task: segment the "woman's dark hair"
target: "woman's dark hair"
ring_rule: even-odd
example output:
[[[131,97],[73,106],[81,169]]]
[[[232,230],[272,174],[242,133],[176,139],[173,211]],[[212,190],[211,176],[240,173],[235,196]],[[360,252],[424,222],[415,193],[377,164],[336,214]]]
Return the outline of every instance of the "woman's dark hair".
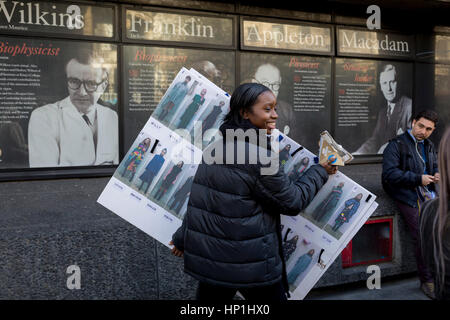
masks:
[[[231,97],[230,102],[230,109],[229,113],[225,116],[224,121],[226,123],[233,123],[236,125],[240,125],[244,120],[241,113],[245,111],[249,111],[250,112],[253,106],[256,102],[259,96],[263,93],[267,91],[271,91],[269,88],[261,84],[255,83],[245,83],[238,86],[234,91]]]

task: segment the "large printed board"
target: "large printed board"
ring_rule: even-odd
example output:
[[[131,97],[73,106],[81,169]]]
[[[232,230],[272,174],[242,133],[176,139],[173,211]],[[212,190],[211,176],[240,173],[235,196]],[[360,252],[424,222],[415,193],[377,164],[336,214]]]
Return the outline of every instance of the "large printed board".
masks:
[[[323,274],[325,269],[335,260],[351,239],[375,210],[372,206],[376,208],[375,195],[358,184],[343,174],[339,172],[330,177],[308,206],[296,216],[281,216],[281,223],[282,243],[289,287],[293,299],[303,299]],[[280,135],[280,164],[291,181],[295,181],[313,164],[316,157],[313,153],[286,136]]]

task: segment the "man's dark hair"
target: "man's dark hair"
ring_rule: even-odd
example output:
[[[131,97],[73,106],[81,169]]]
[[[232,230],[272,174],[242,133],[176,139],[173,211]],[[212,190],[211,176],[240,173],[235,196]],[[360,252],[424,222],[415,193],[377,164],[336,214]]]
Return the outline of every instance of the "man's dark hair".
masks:
[[[89,65],[94,63],[100,65],[101,65],[103,71],[108,77],[108,72],[107,68],[104,67],[104,59],[101,57],[94,55],[94,54],[93,50],[89,50],[89,49],[84,48],[75,51],[75,54],[68,59],[65,66],[66,74],[67,72],[67,67],[69,63],[73,60],[74,60],[83,65]]]
[[[233,123],[239,126],[243,120],[241,112],[247,111],[251,111],[252,107],[256,102],[259,96],[263,93],[267,91],[271,91],[269,88],[261,84],[255,83],[244,83],[237,87],[234,91],[231,97],[230,102],[230,109],[229,113],[225,117],[224,122]]]
[[[87,65],[91,63],[94,59],[93,50],[91,50],[83,48],[83,49],[75,51],[75,55],[72,58],[76,60],[81,64]]]
[[[437,125],[438,121],[438,116],[436,112],[431,110],[423,110],[416,114],[413,120],[417,121],[421,118],[424,118],[430,121],[434,122],[435,126]]]

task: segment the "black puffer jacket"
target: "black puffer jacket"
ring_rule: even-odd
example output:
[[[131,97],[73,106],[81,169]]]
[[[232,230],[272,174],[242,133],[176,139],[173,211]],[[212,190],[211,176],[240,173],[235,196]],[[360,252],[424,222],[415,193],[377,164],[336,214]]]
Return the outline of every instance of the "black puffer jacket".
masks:
[[[285,278],[285,266],[282,257],[280,226],[280,214],[296,215],[307,206],[329,177],[326,171],[321,165],[314,165],[293,184],[281,169],[275,175],[261,175],[261,165],[243,164],[215,164],[209,165],[202,163],[198,167],[191,190],[187,212],[182,225],[173,236],[174,245],[179,249],[184,250],[184,262],[185,272],[197,279],[211,284],[237,288],[242,287],[263,286],[273,284]],[[234,126],[223,124],[220,129],[223,133]],[[215,146],[221,145],[224,149],[224,160],[225,154],[224,140],[218,140]]]

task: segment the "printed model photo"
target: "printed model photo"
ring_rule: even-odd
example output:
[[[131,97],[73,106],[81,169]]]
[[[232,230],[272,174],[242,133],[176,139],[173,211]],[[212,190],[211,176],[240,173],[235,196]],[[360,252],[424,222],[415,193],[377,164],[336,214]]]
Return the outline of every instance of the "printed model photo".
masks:
[[[147,195],[150,188],[151,187],[155,177],[159,174],[166,161],[167,155],[167,148],[160,145],[158,149],[158,153],[154,153],[153,156],[150,156],[145,166],[143,166],[136,182],[136,186],[139,185],[138,190],[145,195]]]
[[[290,158],[291,156],[290,154],[292,146],[292,145],[288,143],[282,146],[280,143],[279,158],[279,162],[280,166],[284,166]]]
[[[282,241],[283,253],[285,262],[287,262],[297,248],[297,245],[299,245],[299,241],[300,237],[289,225],[284,226],[286,225],[281,224],[280,226],[282,237]]]
[[[301,147],[296,142],[281,132],[280,131],[277,137],[275,134],[274,138],[278,143],[278,157],[280,168],[281,166],[286,173],[286,167],[290,167],[295,160],[293,156],[294,153],[299,153],[295,151]],[[270,147],[274,148],[277,146],[273,142]]]
[[[353,190],[350,194],[345,197],[345,201],[334,214],[327,224],[324,228],[324,230],[334,237],[339,240],[343,234],[347,231],[352,224],[354,220],[358,220],[360,210],[364,205],[364,200],[367,196],[367,193],[360,190]]]
[[[205,81],[202,81],[193,74],[189,74],[187,69],[184,73],[180,73],[174,81],[175,85],[171,85],[156,109],[151,116],[172,130],[183,129],[185,133],[178,132],[180,135],[191,143],[194,143],[193,137],[194,127],[195,123],[199,120],[209,107],[210,111],[203,119],[207,122],[204,131],[206,131],[207,127],[215,124],[219,116],[222,112],[226,112],[222,108],[225,104],[225,100],[221,105],[219,100],[217,107],[213,110],[215,106],[211,105],[218,95],[216,90],[207,86]],[[180,77],[184,80],[179,80]]]
[[[194,118],[198,112],[202,105],[204,105],[206,100],[206,95],[208,91],[206,88],[202,88],[201,90],[193,95],[192,99],[188,100],[189,104],[185,108],[181,114],[177,123],[176,127],[180,129],[188,129],[188,126]]]
[[[289,256],[289,260],[286,260],[287,279],[289,286],[289,291],[292,292],[296,290],[299,285],[308,274],[312,267],[317,263],[318,257],[320,253],[321,248],[304,238],[300,235],[295,235],[289,241],[297,241],[297,243],[293,253]]]
[[[283,167],[284,171],[291,181],[295,181],[297,179],[311,166],[316,163],[314,161],[315,155],[292,139],[285,135],[280,133],[278,137],[279,145],[279,164]]]
[[[161,175],[147,196],[152,201],[158,204],[159,206],[181,219],[183,218],[186,210],[187,201],[189,197],[194,175],[198,165],[192,164],[187,164],[182,160],[180,160],[175,162],[171,161]]]
[[[307,169],[314,164],[314,160],[315,156],[312,153],[301,147],[298,147],[302,150],[294,150],[291,154],[291,159],[288,160],[284,166],[284,171],[292,182],[296,181]]]
[[[195,122],[193,125],[190,134],[193,139],[201,139],[203,144],[201,144],[203,149],[211,143],[219,128],[222,123],[225,116],[229,110],[229,99],[222,98],[217,94],[215,99],[210,102],[203,110],[195,121],[199,121],[201,125],[200,126],[201,137],[194,136]],[[196,140],[196,145],[200,145],[197,140]]]
[[[169,200],[166,205],[166,210],[170,212],[176,216],[180,219],[183,219],[187,209],[187,203],[189,199],[190,194],[195,172],[191,170],[190,173],[193,175],[186,174],[181,177],[179,184],[175,187],[174,191],[171,195]],[[196,168],[196,166],[191,166],[191,169]]]
[[[151,116],[156,119],[160,122],[166,125],[170,124],[186,96],[191,88],[196,86],[198,82],[196,81],[191,81],[192,77],[186,72],[186,74],[179,75],[179,76],[168,89],[162,100],[160,102],[155,110]]]
[[[318,228],[322,229],[333,215],[338,208],[344,201],[347,194],[349,194],[354,186],[348,179],[344,179],[339,173],[331,177],[325,185],[319,192],[307,208],[299,214],[309,221],[315,224]]]
[[[177,112],[174,116],[169,125],[169,128],[173,130],[179,129],[183,129],[189,134],[193,129],[195,124],[201,116],[206,108],[215,100],[218,95],[218,91],[207,85],[206,81],[198,79],[195,86],[193,85],[190,91]],[[193,143],[193,137],[191,136],[190,142]]]
[[[311,164],[311,160],[309,157],[305,156],[301,158],[302,159],[293,165],[292,169],[287,172],[289,179],[293,182],[303,175],[304,172],[309,168]]]
[[[119,165],[117,169],[114,174],[114,178],[115,177],[127,185],[131,187],[136,179],[136,173],[140,171],[142,167],[145,167],[145,162],[153,155],[151,152],[157,142],[156,138],[144,132],[141,132],[136,139],[132,146]]]

